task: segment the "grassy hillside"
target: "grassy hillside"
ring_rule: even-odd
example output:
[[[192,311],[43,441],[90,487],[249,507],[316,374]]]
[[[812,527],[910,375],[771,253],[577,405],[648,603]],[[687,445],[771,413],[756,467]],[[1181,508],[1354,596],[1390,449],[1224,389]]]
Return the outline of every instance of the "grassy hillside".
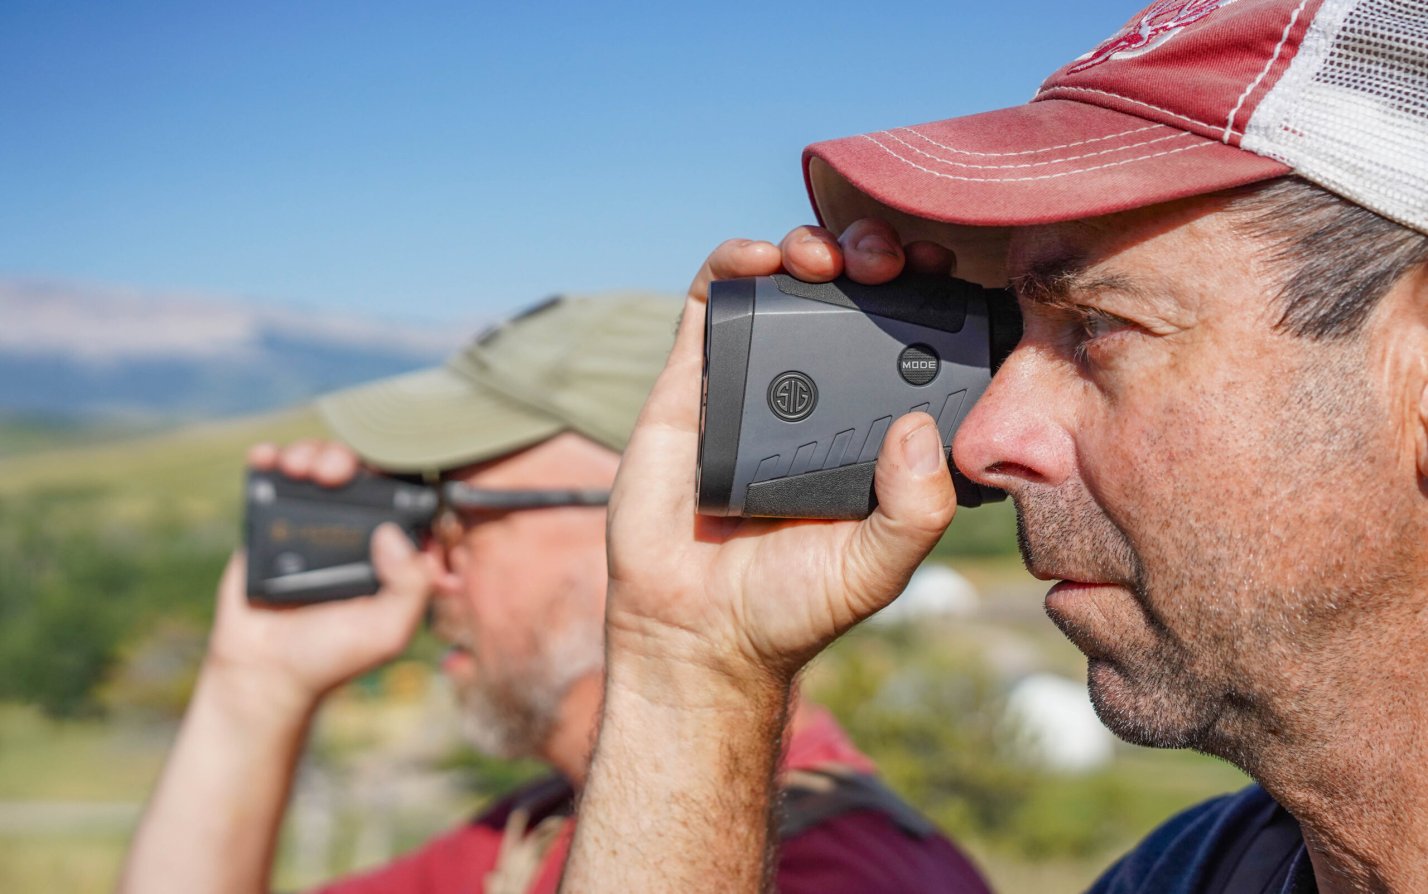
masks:
[[[0,459],[28,453],[100,443],[105,443],[146,433],[154,428],[121,422],[90,422],[46,415],[0,413]]]
[[[266,440],[282,442],[302,437],[323,435],[324,429],[314,410],[303,408],[227,421],[197,424],[164,433],[108,439],[85,436],[86,443],[74,443],[75,438],[58,439],[58,446],[0,457],[0,499],[58,493],[86,492],[104,495],[106,513],[116,518],[132,519],[149,514],[161,506],[186,518],[210,518],[219,513],[232,514],[236,509],[245,451],[250,444]],[[0,423],[0,444],[5,443],[7,427]]]

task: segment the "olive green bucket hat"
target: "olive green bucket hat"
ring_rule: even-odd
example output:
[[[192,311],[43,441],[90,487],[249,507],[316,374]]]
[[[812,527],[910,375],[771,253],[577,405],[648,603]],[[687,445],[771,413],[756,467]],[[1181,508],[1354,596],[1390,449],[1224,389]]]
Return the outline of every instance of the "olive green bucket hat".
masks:
[[[625,293],[590,297],[553,297],[481,333],[467,348],[449,358],[442,366],[390,378],[321,397],[316,406],[330,430],[373,466],[396,472],[433,472],[487,460],[530,446],[566,430],[575,431],[618,452],[624,448],[639,412],[672,347],[681,302],[665,296]]]

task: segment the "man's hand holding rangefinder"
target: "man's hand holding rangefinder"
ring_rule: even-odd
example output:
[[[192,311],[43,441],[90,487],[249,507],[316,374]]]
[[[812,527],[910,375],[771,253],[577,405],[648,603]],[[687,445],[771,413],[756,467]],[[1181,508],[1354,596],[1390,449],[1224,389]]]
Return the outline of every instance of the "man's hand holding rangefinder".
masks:
[[[705,300],[711,280],[785,273],[820,283],[843,274],[866,285],[888,282],[905,268],[950,275],[953,259],[944,249],[924,242],[902,247],[889,224],[868,220],[851,225],[839,240],[820,228],[797,228],[778,245],[741,239],[724,243],[709,257],[691,287],[676,345],[628,444],[611,501],[609,526],[608,671],[605,714],[565,887],[570,891],[699,890],[717,876],[722,891],[758,891],[765,881],[767,809],[788,696],[799,668],[835,638],[891,601],[952,520],[957,500],[934,419],[920,412],[901,417],[888,430],[876,467],[877,509],[860,522],[711,518],[694,513]]]
[[[436,578],[443,572],[439,559],[431,552],[419,552],[394,524],[379,526],[371,539],[371,558],[382,589],[373,596],[314,605],[288,606],[256,604],[244,596],[244,567],[237,557],[229,565],[219,586],[217,615],[206,664],[215,671],[234,671],[247,681],[265,681],[273,697],[293,698],[308,708],[334,687],[399,655],[416,630]],[[346,484],[358,473],[358,458],[342,444],[304,440],[281,449],[263,444],[249,450],[249,467],[257,471],[280,471],[288,477],[330,487]]]
[[[267,890],[279,825],[310,720],[322,698],[341,683],[400,654],[414,632],[441,568],[433,554],[418,551],[395,525],[383,525],[371,539],[372,560],[383,588],[374,596],[305,606],[270,606],[252,603],[246,598],[242,555],[231,557],[218,589],[217,612],[207,654],[177,741],[136,835],[118,889],[122,892],[246,892]],[[359,468],[355,455],[340,445],[307,440],[282,449],[263,444],[249,451],[249,466],[335,487],[349,481]],[[173,841],[195,842],[193,847],[173,848]]]

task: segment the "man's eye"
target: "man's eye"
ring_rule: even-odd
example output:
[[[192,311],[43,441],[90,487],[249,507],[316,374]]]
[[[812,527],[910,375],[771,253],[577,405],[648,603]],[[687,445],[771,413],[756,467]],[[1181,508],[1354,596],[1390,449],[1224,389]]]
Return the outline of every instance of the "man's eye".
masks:
[[[1093,308],[1082,308],[1078,321],[1079,331],[1075,346],[1075,351],[1078,361],[1085,361],[1091,343],[1121,331],[1130,325],[1126,320]]]
[[[1083,334],[1088,339],[1094,339],[1109,334],[1119,328],[1118,321],[1104,314],[1097,312],[1089,312],[1083,320]]]

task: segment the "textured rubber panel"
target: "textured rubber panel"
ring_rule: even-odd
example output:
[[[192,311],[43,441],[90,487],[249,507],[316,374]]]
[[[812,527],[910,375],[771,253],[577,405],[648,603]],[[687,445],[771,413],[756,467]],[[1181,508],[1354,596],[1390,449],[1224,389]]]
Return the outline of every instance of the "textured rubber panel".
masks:
[[[744,505],[745,515],[767,517],[834,519],[857,519],[867,517],[877,505],[874,487],[876,462],[865,462],[838,468],[820,470],[752,484],[748,487]],[[974,483],[954,468],[952,474],[958,505],[970,508],[1005,499],[1006,492]]]
[[[749,485],[744,502],[744,514],[752,516],[793,518],[854,519],[866,517],[876,505],[873,487],[875,461],[789,476]]]
[[[703,383],[702,387],[699,454],[696,482],[698,512],[721,516],[729,513],[739,448],[754,310],[755,279],[738,279],[711,283],[706,315]]]

